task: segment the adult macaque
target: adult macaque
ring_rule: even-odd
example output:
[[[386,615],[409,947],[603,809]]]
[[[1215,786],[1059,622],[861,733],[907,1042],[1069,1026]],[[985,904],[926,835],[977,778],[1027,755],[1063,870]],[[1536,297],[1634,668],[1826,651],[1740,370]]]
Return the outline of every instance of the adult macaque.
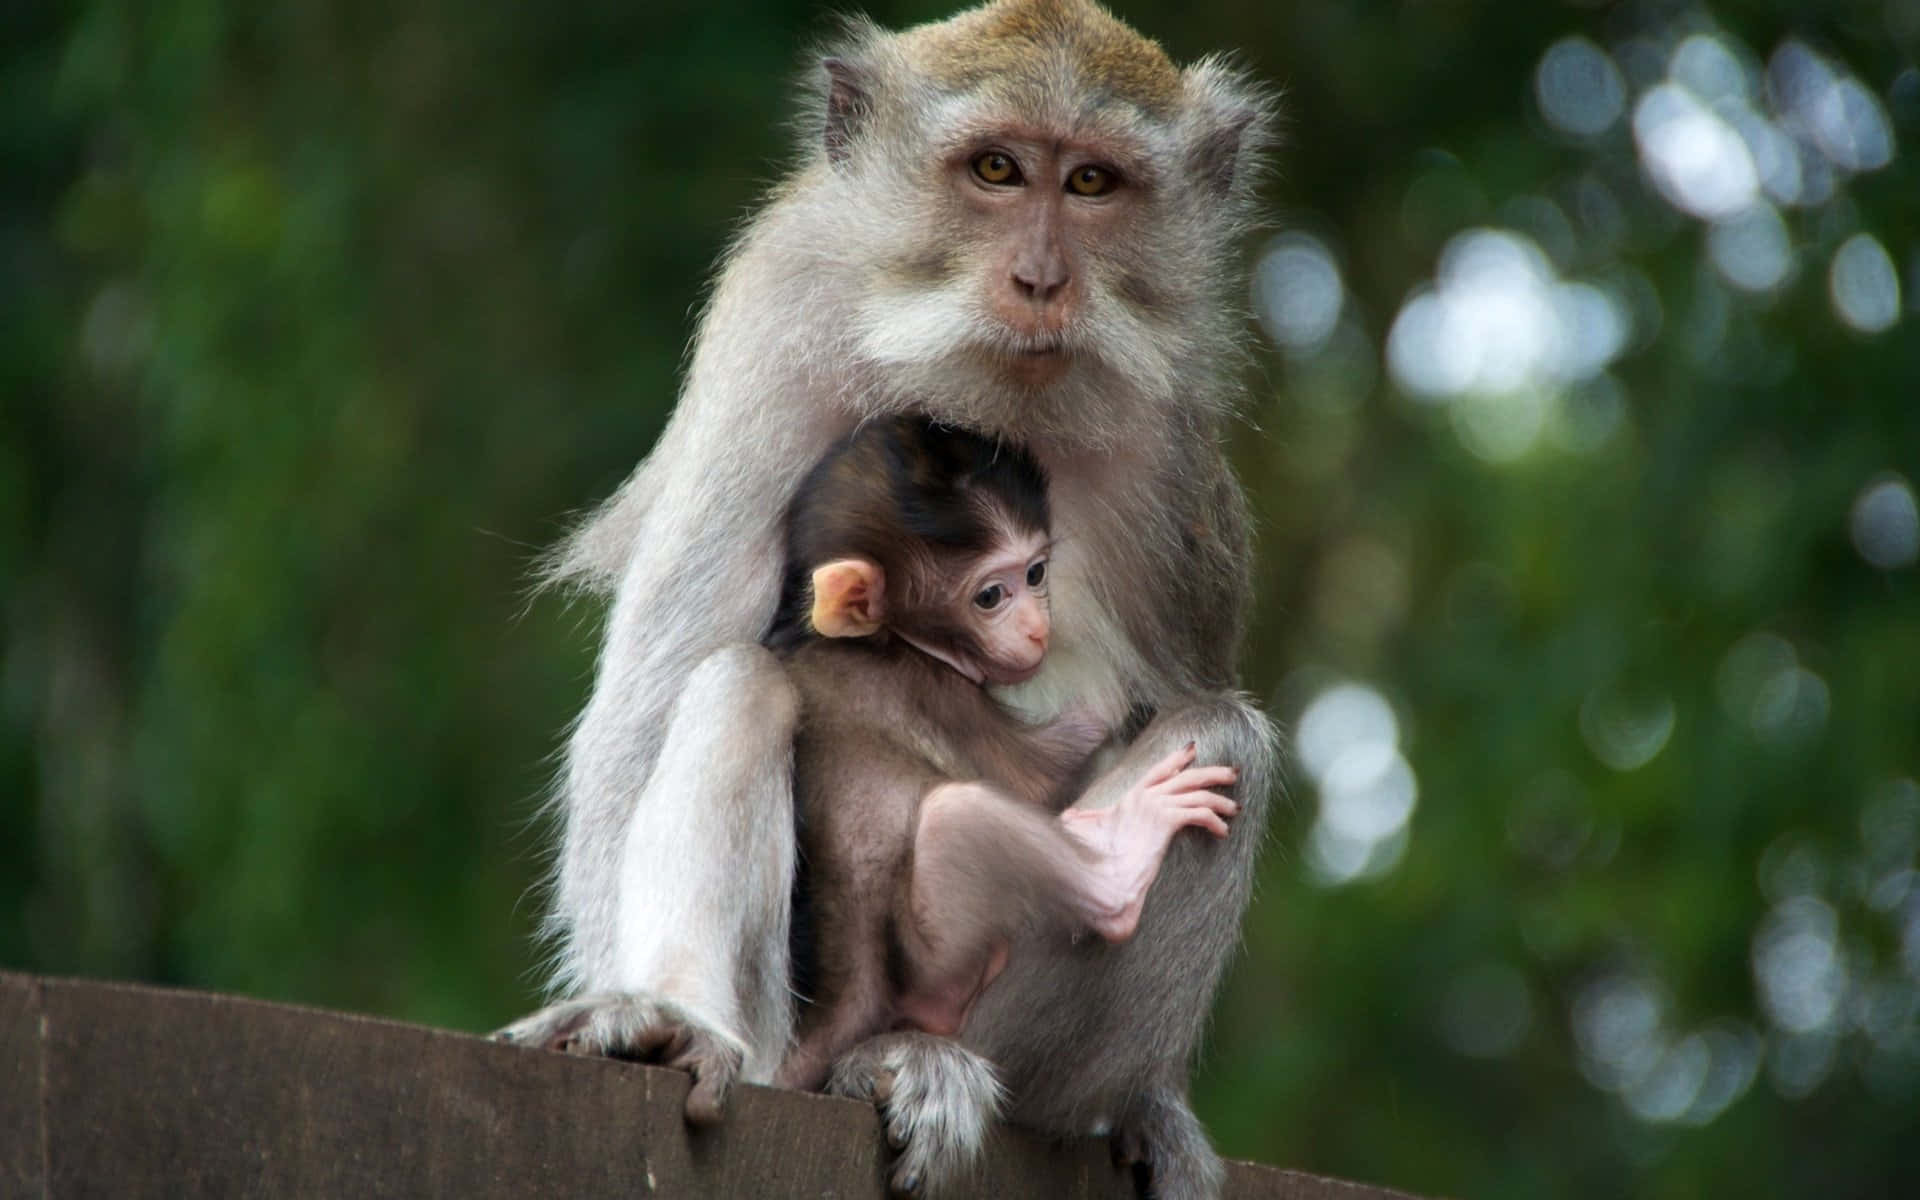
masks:
[[[1031,679],[1043,662],[1051,630],[1046,574],[1051,546],[1044,472],[1023,450],[904,417],[866,424],[808,474],[789,511],[787,584],[767,644],[780,653],[802,702],[795,765],[805,912],[803,1008],[796,1043],[773,1078],[783,1087],[818,1088],[832,1062],[859,1041],[897,1026],[944,1034],[959,1033],[974,1002],[1006,964],[1010,939],[1033,923],[1125,941],[1137,926],[1146,894],[1174,833],[1191,824],[1225,837],[1235,805],[1207,788],[1234,782],[1232,768],[1191,768],[1192,746],[1173,752],[1111,808],[1056,811],[1055,794],[1109,731],[1071,714],[1039,727],[1008,714],[979,686]]]
[[[529,1044],[659,1059],[694,1071],[688,1117],[713,1119],[732,1080],[770,1080],[789,1042],[788,925],[794,855],[791,753],[797,700],[778,660],[759,644],[780,599],[783,513],[803,474],[860,420],[911,410],[1029,448],[1048,472],[1057,543],[1049,580],[1059,611],[1042,671],[1002,695],[1040,719],[1076,710],[1135,735],[1074,806],[1109,807],[1165,755],[1193,741],[1199,762],[1237,766],[1240,815],[1227,839],[1176,838],[1134,938],[1117,945],[1037,933],[975,1005],[959,1041],[908,1031],[870,1038],[835,1064],[829,1088],[878,1101],[901,1151],[892,1179],[903,1190],[952,1178],[986,1135],[998,1075],[1011,1120],[1052,1133],[1108,1132],[1148,1156],[1162,1198],[1215,1195],[1223,1169],[1186,1102],[1187,1069],[1247,901],[1276,762],[1271,724],[1232,688],[1248,593],[1247,518],[1219,442],[1242,360],[1236,239],[1253,211],[1253,176],[1271,119],[1262,92],[1217,59],[1184,68],[1089,0],[1002,0],[898,35],[855,23],[820,72],[803,159],[729,251],[696,336],[683,395],[662,439],[625,485],[554,557],[554,578],[613,593],[594,692],[570,739],[559,801],[562,823],[551,921],[562,1000],[506,1031]]]

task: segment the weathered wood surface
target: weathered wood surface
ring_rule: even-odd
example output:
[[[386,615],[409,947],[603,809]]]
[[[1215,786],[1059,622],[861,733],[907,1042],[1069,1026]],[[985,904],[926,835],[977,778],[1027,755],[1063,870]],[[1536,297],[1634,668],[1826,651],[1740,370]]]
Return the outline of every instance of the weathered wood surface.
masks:
[[[691,1131],[680,1117],[688,1077],[671,1070],[528,1051],[450,1032],[218,995],[0,973],[0,1197],[505,1197],[622,1196],[882,1199],[888,1151],[871,1105],[747,1086],[736,1090],[725,1121],[716,1130]],[[1057,1143],[1003,1128],[977,1184],[982,1197],[1122,1199],[1137,1195],[1132,1175],[1111,1165],[1102,1142]],[[1400,1193],[1235,1162],[1227,1194],[1250,1200],[1393,1200]]]

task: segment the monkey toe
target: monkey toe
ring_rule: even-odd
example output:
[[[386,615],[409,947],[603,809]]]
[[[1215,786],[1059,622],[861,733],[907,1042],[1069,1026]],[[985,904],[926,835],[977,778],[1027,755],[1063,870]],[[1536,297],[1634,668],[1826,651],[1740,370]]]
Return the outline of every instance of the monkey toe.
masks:
[[[719,1073],[700,1074],[696,1072],[694,1084],[690,1090],[683,1110],[684,1120],[693,1127],[706,1128],[718,1124],[723,1117],[732,1079]]]
[[[713,1126],[721,1119],[733,1084],[738,1079],[743,1063],[743,1056],[736,1049],[721,1044],[703,1034],[688,1032],[682,1051],[666,1061],[666,1065],[691,1072],[694,1080],[684,1107],[684,1115],[689,1124],[701,1127]]]
[[[590,1016],[590,1011],[578,1002],[566,1002],[540,1010],[493,1033],[490,1040],[539,1049],[561,1051],[569,1050],[571,1042]]]

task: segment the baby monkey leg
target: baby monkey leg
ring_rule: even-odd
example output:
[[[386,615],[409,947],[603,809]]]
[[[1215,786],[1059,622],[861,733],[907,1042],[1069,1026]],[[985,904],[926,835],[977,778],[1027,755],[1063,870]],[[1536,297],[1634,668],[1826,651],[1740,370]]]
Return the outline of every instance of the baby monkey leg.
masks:
[[[898,1009],[903,1023],[933,1033],[957,1034],[977,997],[1005,965],[1012,936],[1028,924],[1043,923],[1076,930],[1089,928],[1110,942],[1131,937],[1172,836],[1189,825],[1223,838],[1238,804],[1209,788],[1230,786],[1238,776],[1231,766],[1194,767],[1191,744],[1160,760],[1112,807],[1051,814],[981,783],[946,783],[931,789],[921,802],[911,864],[895,914],[902,979]]]

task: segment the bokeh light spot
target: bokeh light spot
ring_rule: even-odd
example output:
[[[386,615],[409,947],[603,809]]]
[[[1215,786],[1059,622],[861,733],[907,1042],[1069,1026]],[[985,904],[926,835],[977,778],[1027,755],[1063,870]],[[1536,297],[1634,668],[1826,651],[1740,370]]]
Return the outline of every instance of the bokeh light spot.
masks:
[[[1784,223],[1773,205],[1761,202],[1714,224],[1708,235],[1709,253],[1716,269],[1730,284],[1747,292],[1762,293],[1777,289],[1788,279],[1794,262],[1791,243]]]
[[[1572,1002],[1572,1025],[1583,1073],[1596,1087],[1616,1093],[1640,1080],[1655,1066],[1663,1051],[1663,999],[1650,982],[1633,975],[1609,975],[1585,986]]]
[[[1869,564],[1881,570],[1892,570],[1912,565],[1920,558],[1920,505],[1910,484],[1902,477],[1895,475],[1881,478],[1868,484],[1857,497],[1850,513],[1849,528],[1854,548]]]
[[[1700,33],[1686,37],[1675,50],[1668,69],[1670,78],[1704,101],[1716,105],[1725,102],[1745,103],[1752,94],[1752,80],[1748,69],[1739,56],[1725,41],[1715,35]]]
[[[1711,1025],[1699,1035],[1709,1055],[1710,1065],[1691,1106],[1679,1119],[1686,1124],[1700,1126],[1708,1124],[1748,1090],[1757,1075],[1760,1063],[1762,1044],[1756,1032],[1744,1022],[1720,1021]]]
[[[1829,274],[1829,291],[1836,312],[1846,324],[1863,333],[1879,333],[1891,327],[1898,318],[1900,310],[1900,284],[1892,260],[1880,242],[1870,234],[1860,233],[1849,238],[1835,253]]]
[[[1375,690],[1360,684],[1342,683],[1320,692],[1301,714],[1294,740],[1298,761],[1316,782],[1322,779],[1338,757],[1353,747],[1371,745],[1397,746],[1399,733],[1398,723],[1388,702]]]
[[[1344,884],[1389,873],[1404,854],[1418,789],[1413,771],[1398,750],[1399,725],[1383,696],[1365,685],[1344,682],[1325,689],[1310,702],[1301,716],[1295,736],[1296,755],[1318,787],[1320,813],[1309,835],[1306,858],[1313,878],[1324,885]]]
[[[1456,426],[1469,449],[1493,462],[1512,461],[1533,445],[1549,414],[1545,396],[1538,394],[1593,378],[1625,351],[1634,323],[1626,303],[1607,288],[1590,283],[1560,281],[1547,257],[1531,239],[1507,230],[1475,229],[1455,237],[1442,252],[1433,286],[1414,292],[1397,317],[1388,339],[1388,365],[1399,385],[1416,398],[1435,401],[1474,397],[1478,403],[1459,414]]]
[[[1773,675],[1761,685],[1753,701],[1751,717],[1753,727],[1763,738],[1784,743],[1804,742],[1814,736],[1824,726],[1830,705],[1829,690],[1822,677],[1803,667],[1797,665]]]
[[[1661,83],[1644,94],[1634,109],[1633,128],[1645,167],[1657,188],[1673,205],[1694,216],[1710,220],[1729,217],[1752,204],[1759,188],[1759,177],[1745,141],[1724,119],[1683,87]]]
[[[1666,1047],[1648,1071],[1625,1090],[1623,1097],[1630,1111],[1643,1120],[1654,1122],[1677,1122],[1691,1111],[1707,1079],[1712,1063],[1711,1053],[1704,1039],[1698,1035],[1689,1035]]]
[[[1803,895],[1782,900],[1763,922],[1753,941],[1752,966],[1759,997],[1770,1021],[1784,1032],[1802,1034],[1823,1031],[1835,1023],[1846,995],[1847,976],[1838,941],[1838,919],[1832,907],[1818,897]]]
[[[1332,255],[1321,241],[1303,233],[1289,233],[1275,239],[1258,259],[1253,276],[1255,310],[1265,330],[1281,348],[1298,355],[1318,352],[1332,334],[1344,303],[1345,287]]]
[[[1596,758],[1616,771],[1633,771],[1651,761],[1667,743],[1675,727],[1676,713],[1672,699],[1664,694],[1636,691],[1613,684],[1593,689],[1581,707],[1579,722],[1583,737]]]
[[[1789,40],[1779,47],[1768,65],[1767,82],[1776,106],[1790,126],[1810,139],[1834,166],[1848,172],[1870,171],[1886,166],[1893,157],[1893,137],[1887,113],[1873,93],[1850,74],[1834,66],[1798,40]]]
[[[1537,65],[1534,81],[1535,95],[1542,114],[1548,123],[1561,131],[1581,137],[1595,137],[1609,130],[1625,109],[1626,85],[1617,67],[1605,52],[1585,37],[1566,37],[1550,46]]]

